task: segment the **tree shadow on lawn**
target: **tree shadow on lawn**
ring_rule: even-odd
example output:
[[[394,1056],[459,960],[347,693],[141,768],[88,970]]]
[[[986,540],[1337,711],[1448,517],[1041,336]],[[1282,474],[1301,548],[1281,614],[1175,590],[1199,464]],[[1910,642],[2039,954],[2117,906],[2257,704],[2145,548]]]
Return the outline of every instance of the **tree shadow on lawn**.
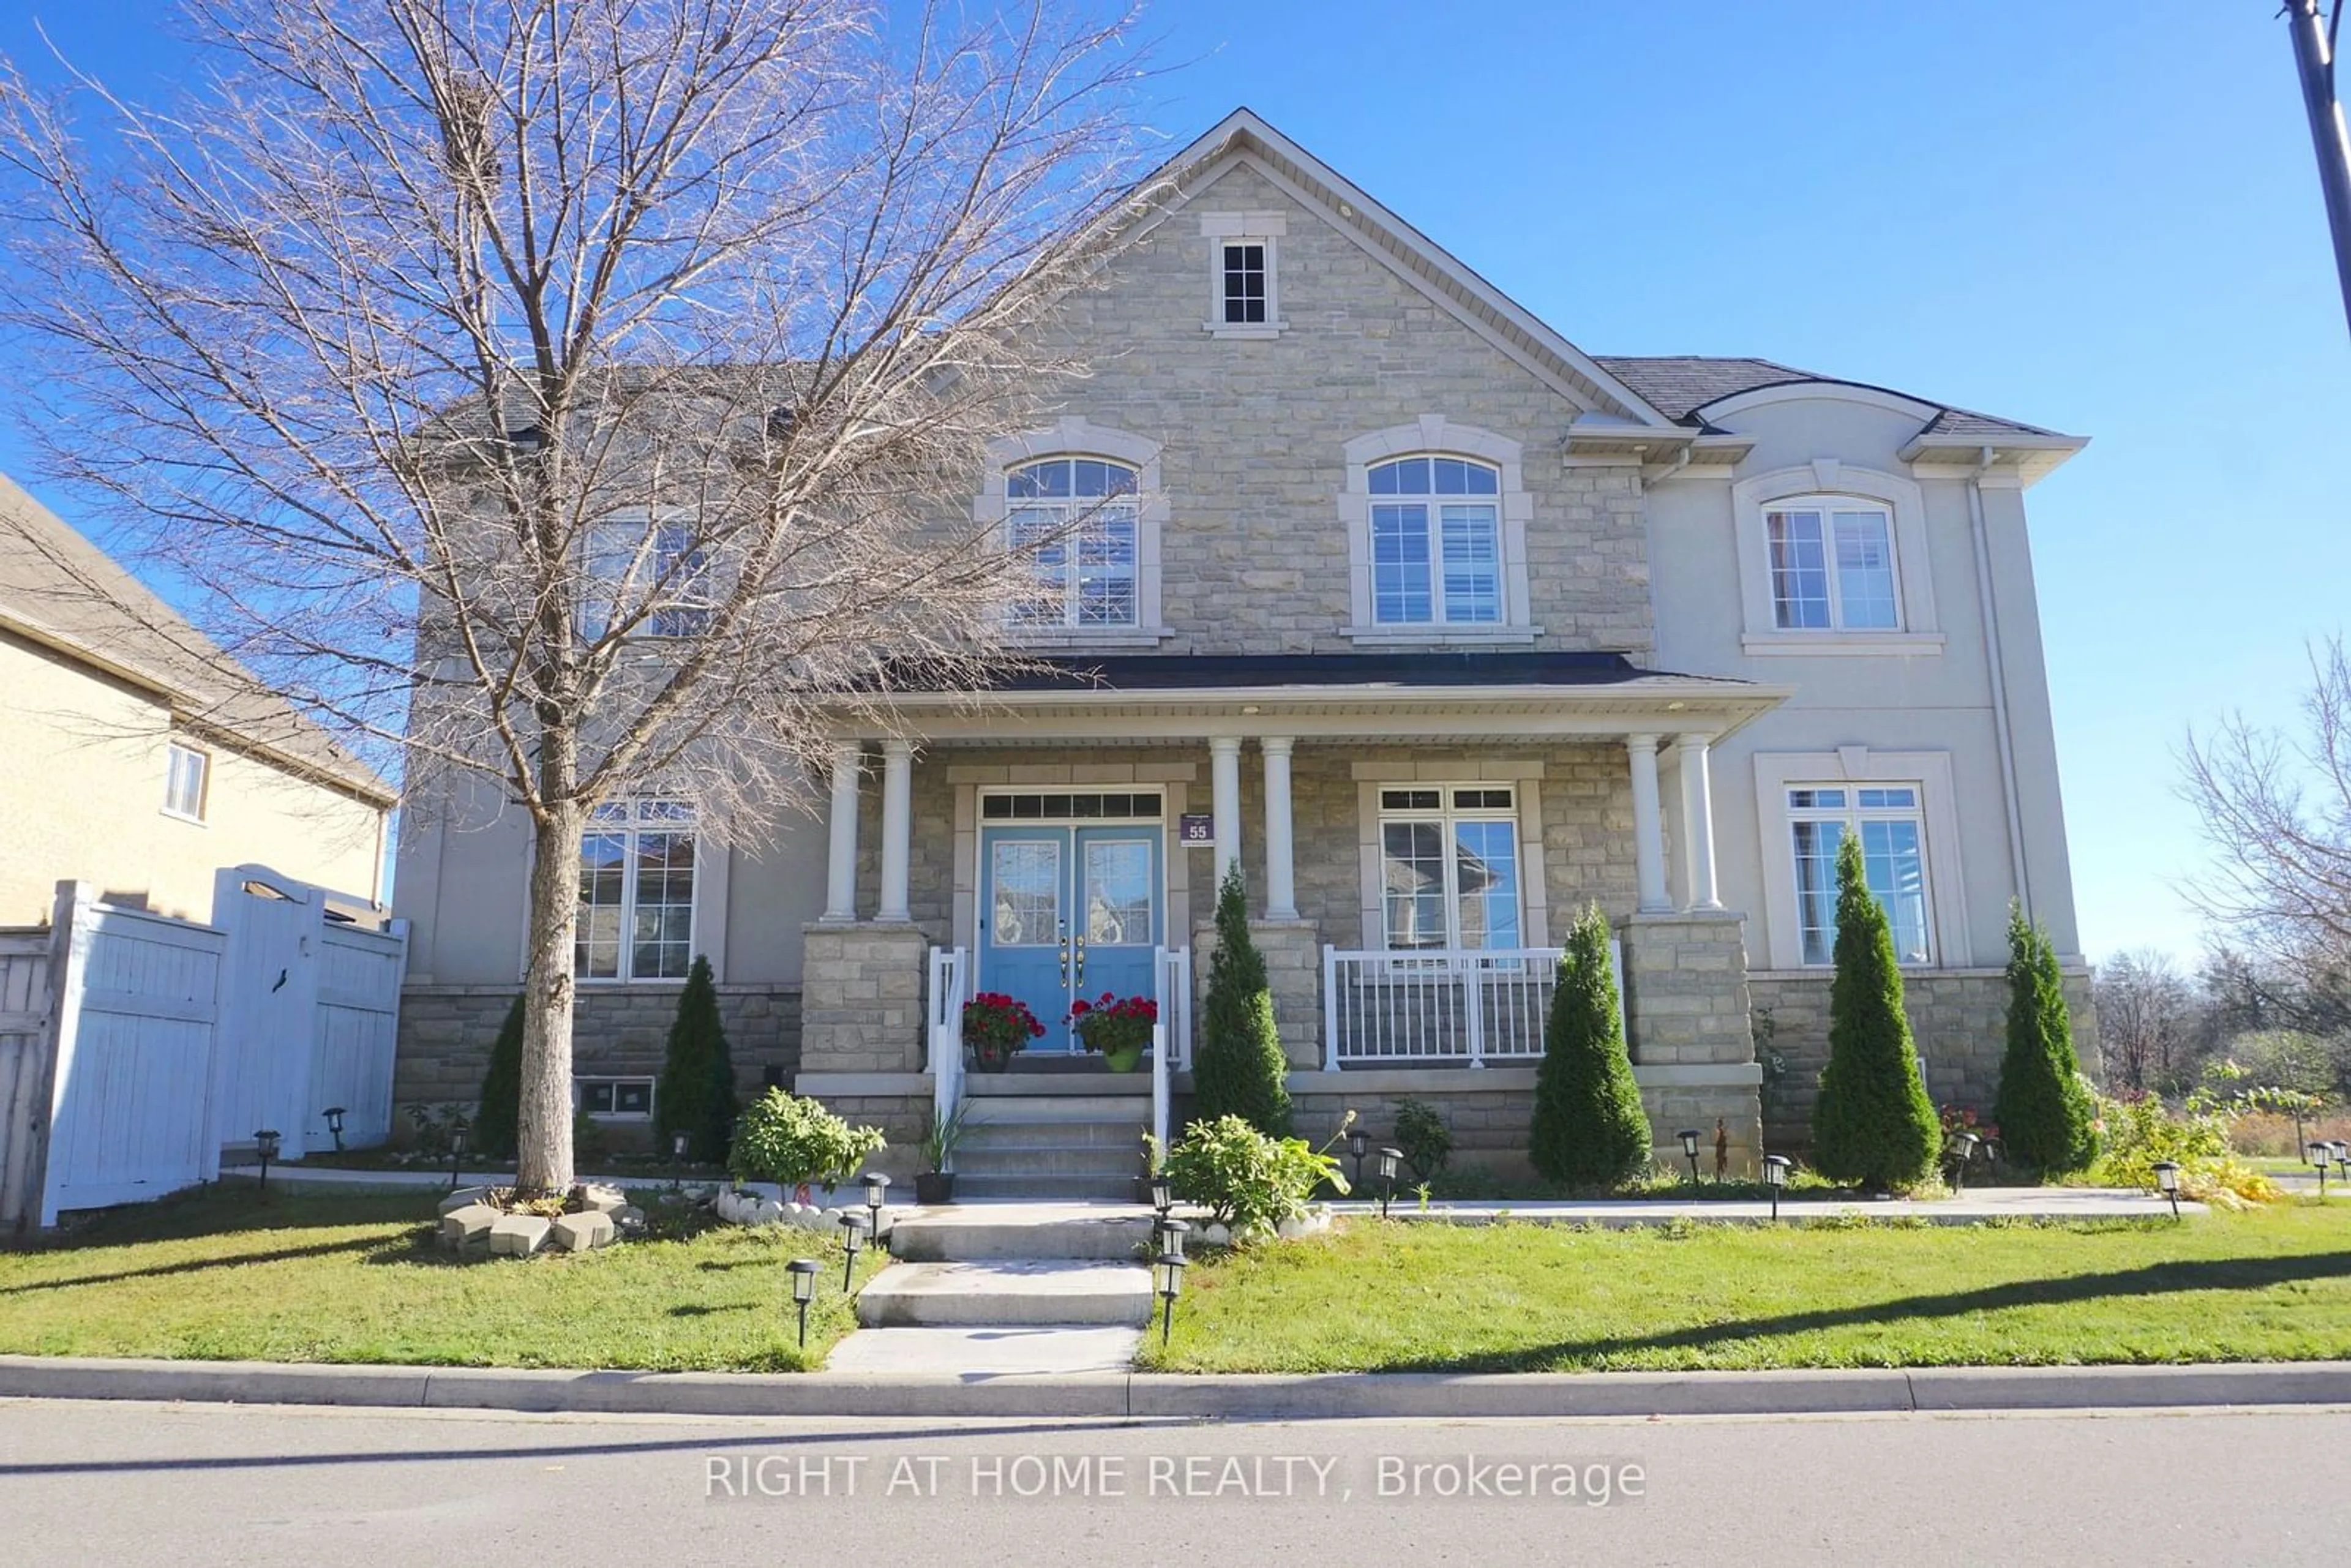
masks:
[[[2131,1270],[2008,1283],[1970,1290],[1698,1325],[1649,1334],[1561,1341],[1517,1349],[1442,1357],[1399,1357],[1370,1370],[1458,1373],[1520,1371],[1650,1351],[1705,1349],[1733,1342],[1795,1335],[1824,1330],[1917,1320],[1953,1318],[1975,1313],[2125,1296],[2153,1296],[2207,1290],[2256,1291],[2303,1281],[2351,1279],[2351,1250],[2287,1257],[2165,1262]]]
[[[208,1258],[103,1273],[26,1281],[0,1287],[0,1297],[105,1284],[138,1279],[168,1277],[253,1264],[267,1263],[402,1246],[401,1242],[387,1243],[381,1237],[363,1237],[337,1241]]]
[[[152,1200],[91,1212],[53,1233],[36,1235],[0,1248],[0,1257],[87,1252],[162,1242],[264,1232],[422,1223],[442,1194],[353,1194],[331,1196],[264,1193],[240,1181],[189,1189]]]

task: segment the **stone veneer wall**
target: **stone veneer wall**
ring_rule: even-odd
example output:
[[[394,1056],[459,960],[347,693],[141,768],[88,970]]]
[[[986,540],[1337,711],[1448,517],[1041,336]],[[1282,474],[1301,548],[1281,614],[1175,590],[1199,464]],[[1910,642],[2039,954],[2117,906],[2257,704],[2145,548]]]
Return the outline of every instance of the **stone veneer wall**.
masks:
[[[1905,1004],[1930,1097],[1938,1105],[1957,1104],[1990,1115],[1998,1090],[2005,1038],[2008,990],[2004,974],[1995,970],[1905,973]],[[1808,1146],[1819,1075],[1826,1064],[1831,974],[1825,971],[1795,975],[1779,972],[1750,976],[1749,986],[1758,1020],[1769,1014],[1771,1048],[1785,1064],[1785,1071],[1764,1084],[1764,1119],[1773,1147]],[[2090,975],[2084,970],[2064,976],[2064,988],[2074,1026],[2077,1057],[2094,1079],[2102,1076]]]
[[[864,924],[805,927],[799,1069],[810,1072],[910,1072],[924,1069],[925,934],[913,925]]]
[[[408,988],[402,996],[393,1090],[395,1142],[408,1130],[402,1108],[413,1103],[471,1105],[476,1102],[493,1043],[517,988],[431,986]],[[579,1076],[659,1077],[681,990],[678,986],[608,988],[583,986],[575,1013],[574,1068]],[[800,994],[798,988],[722,985],[717,988],[739,1094],[748,1099],[770,1081],[789,1084],[800,1065]],[[615,1139],[625,1139],[643,1124],[609,1123]]]

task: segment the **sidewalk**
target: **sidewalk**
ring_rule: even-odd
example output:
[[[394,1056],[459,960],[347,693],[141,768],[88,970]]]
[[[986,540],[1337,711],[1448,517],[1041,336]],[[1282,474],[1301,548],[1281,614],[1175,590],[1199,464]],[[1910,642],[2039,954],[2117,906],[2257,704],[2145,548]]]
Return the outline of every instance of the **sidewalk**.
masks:
[[[0,1355],[0,1397],[104,1399],[783,1417],[1075,1418],[1287,1421],[1343,1418],[1627,1417],[2326,1405],[2351,1405],[2351,1362],[2151,1367],[1941,1368],[1666,1374],[1188,1375],[1130,1373],[1061,1375],[791,1375],[685,1374],[108,1360]]]

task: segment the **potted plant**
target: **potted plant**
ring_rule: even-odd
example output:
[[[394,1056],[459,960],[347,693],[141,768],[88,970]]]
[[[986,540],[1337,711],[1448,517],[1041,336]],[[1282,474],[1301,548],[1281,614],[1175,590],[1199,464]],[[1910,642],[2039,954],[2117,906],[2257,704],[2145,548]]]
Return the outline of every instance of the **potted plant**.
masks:
[[[729,1171],[738,1180],[770,1181],[791,1189],[796,1202],[810,1204],[811,1184],[821,1183],[829,1188],[845,1180],[885,1144],[880,1128],[852,1125],[811,1097],[796,1096],[779,1088],[771,1088],[742,1114],[729,1156]]]
[[[1012,1055],[1026,1049],[1029,1040],[1043,1036],[1045,1029],[1025,1004],[1007,994],[988,992],[977,994],[964,1005],[961,1017],[963,1038],[972,1050],[977,1068],[994,1072],[1007,1068]]]
[[[948,1167],[964,1134],[968,1103],[959,1101],[951,1111],[942,1114],[935,1111],[931,1125],[921,1145],[922,1170],[915,1176],[915,1200],[924,1206],[952,1203],[956,1176]]]
[[[1067,1021],[1078,1035],[1085,1051],[1102,1053],[1111,1071],[1134,1071],[1151,1039],[1157,1017],[1155,1002],[1143,996],[1121,998],[1107,990],[1092,1003],[1081,998],[1071,1004]]]

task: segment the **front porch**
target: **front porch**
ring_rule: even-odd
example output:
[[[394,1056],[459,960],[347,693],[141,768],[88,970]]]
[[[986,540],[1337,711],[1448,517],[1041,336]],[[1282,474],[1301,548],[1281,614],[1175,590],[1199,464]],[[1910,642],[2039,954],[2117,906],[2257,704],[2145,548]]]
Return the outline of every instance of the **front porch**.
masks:
[[[964,998],[985,990],[1019,995],[1048,1029],[1031,1056],[1068,1050],[1068,1003],[1108,990],[1153,997],[1164,1020],[1155,1120],[1180,1124],[1188,1086],[1188,1017],[1209,972],[1214,890],[1228,865],[1241,865],[1301,1117],[1310,1136],[1351,1106],[1383,1133],[1398,1099],[1427,1099],[1452,1123],[1461,1159],[1509,1168],[1520,1160],[1556,960],[1552,936],[1574,910],[1594,901],[1614,916],[1629,1038],[1661,1148],[1683,1127],[1724,1124],[1741,1168],[1760,1155],[1760,1102],[1748,1013],[1741,916],[1719,907],[1708,760],[1712,742],[1779,698],[1747,684],[1648,674],[1605,655],[1447,655],[1326,661],[1319,685],[1169,685],[1186,665],[1292,664],[1296,661],[1107,660],[1092,682],[1005,693],[996,711],[976,711],[968,698],[906,714],[925,739],[882,738],[876,770],[862,741],[843,740],[835,758],[825,915],[806,928],[800,1089],[832,1101],[890,1098],[907,1140],[955,1086],[963,1052],[950,1028]]]

